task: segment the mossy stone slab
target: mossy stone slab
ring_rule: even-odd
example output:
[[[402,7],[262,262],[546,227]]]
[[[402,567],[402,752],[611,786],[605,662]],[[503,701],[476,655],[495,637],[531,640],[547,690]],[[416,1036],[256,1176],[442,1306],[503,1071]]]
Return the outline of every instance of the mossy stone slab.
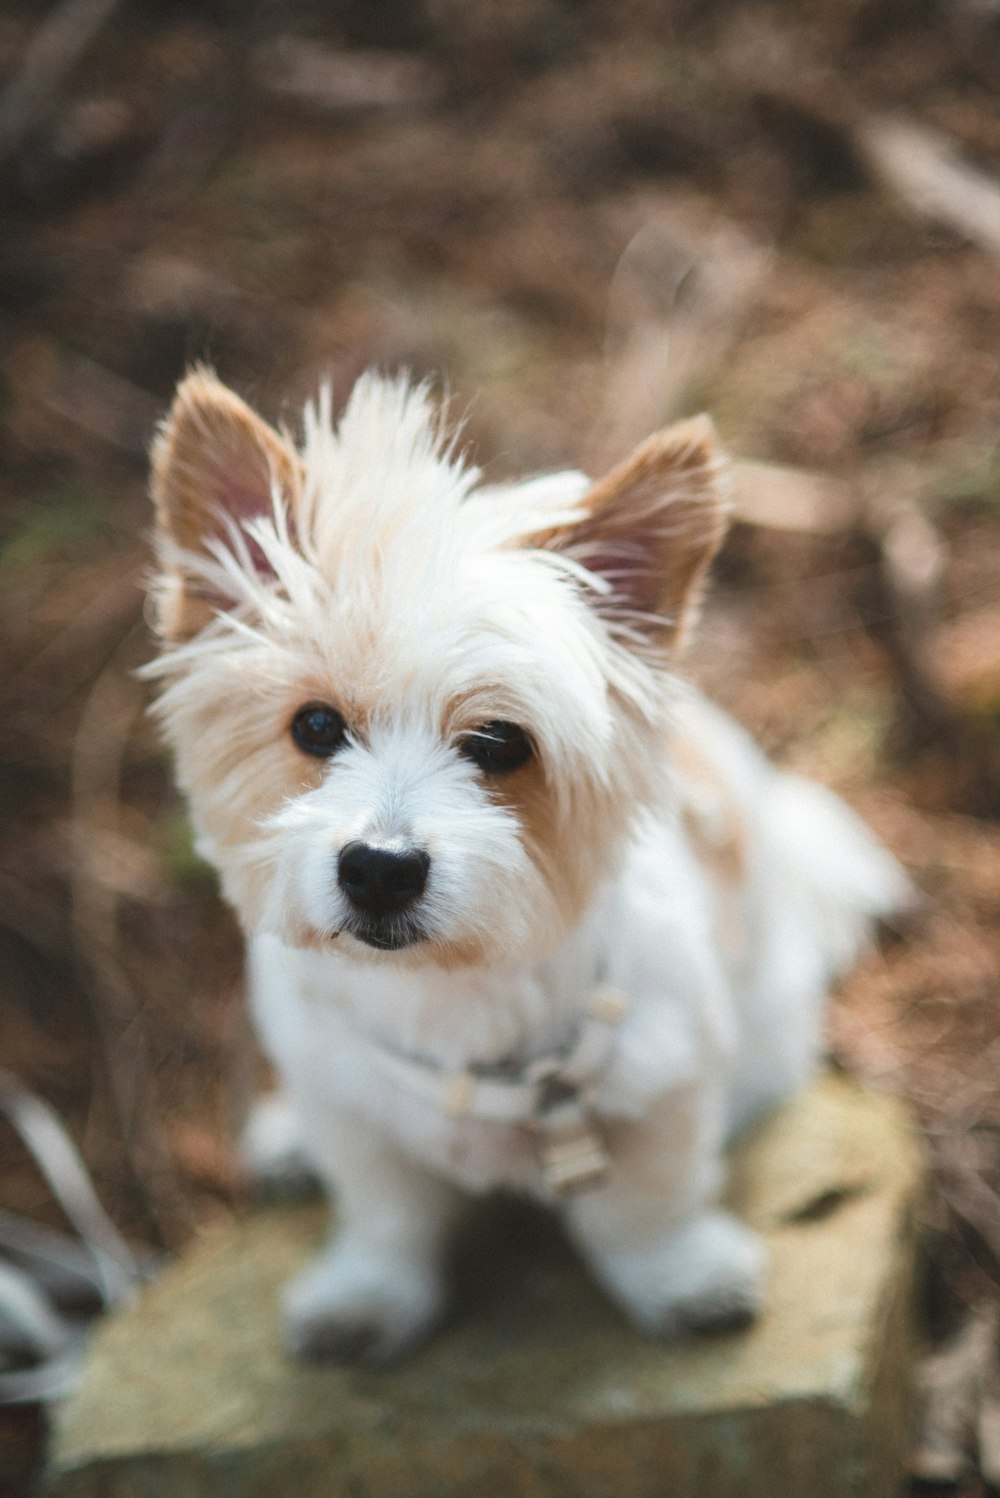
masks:
[[[459,1307],[453,1325],[401,1367],[382,1372],[295,1365],[281,1351],[277,1307],[279,1287],[315,1247],[324,1227],[319,1207],[261,1212],[204,1238],[169,1268],[136,1305],[108,1320],[94,1338],[81,1385],[55,1419],[46,1491],[50,1498],[583,1498],[762,1498],[882,1498],[902,1486],[910,1410],[916,1210],[922,1181],[921,1153],[901,1106],[832,1075],[769,1118],[735,1153],[730,1198],[738,1211],[769,1238],[773,1256],[769,1307],[748,1331],[664,1347],[641,1339],[603,1297],[543,1218],[508,1206],[486,1208],[461,1257]]]

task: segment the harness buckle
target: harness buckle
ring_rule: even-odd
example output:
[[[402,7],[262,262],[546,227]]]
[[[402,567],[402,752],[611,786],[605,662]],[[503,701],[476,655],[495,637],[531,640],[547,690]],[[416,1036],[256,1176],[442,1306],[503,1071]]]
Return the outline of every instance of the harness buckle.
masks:
[[[586,1110],[578,1088],[554,1075],[542,1088],[533,1124],[538,1138],[538,1154],[544,1185],[553,1196],[564,1197],[596,1186],[604,1180],[611,1163],[610,1156],[597,1126]]]
[[[466,1070],[449,1075],[444,1081],[442,1096],[444,1110],[449,1116],[458,1118],[467,1115],[471,1109],[476,1089],[476,1078],[470,1071]]]

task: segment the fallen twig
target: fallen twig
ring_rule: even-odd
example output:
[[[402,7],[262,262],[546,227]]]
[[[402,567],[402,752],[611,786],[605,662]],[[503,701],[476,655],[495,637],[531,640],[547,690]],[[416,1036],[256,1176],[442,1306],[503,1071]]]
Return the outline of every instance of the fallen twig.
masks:
[[[131,456],[145,458],[156,423],[162,413],[160,404],[151,394],[111,371],[82,356],[65,354],[60,355],[55,386],[43,396],[45,406],[56,415]]]
[[[939,586],[945,563],[944,541],[928,517],[916,505],[900,496],[880,493],[867,503],[861,534],[871,547],[874,563],[874,581],[878,594],[869,613],[869,629],[882,645],[892,665],[903,708],[897,728],[901,747],[919,747],[929,742],[958,743],[962,734],[960,715],[937,680],[930,645],[930,633],[937,616]]]
[[[384,113],[411,110],[429,104],[438,90],[438,81],[429,66],[418,57],[401,52],[347,50],[337,51],[303,38],[284,36],[271,43],[257,58],[256,77],[271,94],[292,99],[322,113],[341,115],[375,112]]]
[[[800,124],[799,134],[817,131],[849,161],[852,171],[867,175],[915,214],[948,227],[991,254],[1000,254],[1000,182],[962,159],[961,147],[939,130],[899,115],[878,114],[864,108],[840,74],[834,73],[794,31],[762,27],[756,22],[739,25],[728,53],[728,69],[734,80],[753,98],[778,109]]]
[[[81,1285],[91,1291],[89,1311],[113,1307],[132,1295],[151,1264],[137,1259],[102,1207],[75,1144],[51,1107],[7,1072],[0,1070],[0,1109],[18,1133],[78,1236],[74,1239],[3,1212],[0,1216],[0,1246],[10,1258],[0,1258],[0,1406],[58,1399],[70,1390],[78,1373],[83,1337],[80,1316],[65,1314],[59,1296],[79,1311]]]
[[[820,535],[846,534],[856,526],[863,509],[863,499],[857,487],[834,477],[779,465],[745,461],[734,463],[732,471],[732,499],[734,519],[746,524],[765,528]]]
[[[693,229],[689,217],[679,212],[652,216],[633,238],[619,260],[609,292],[608,361],[604,406],[588,456],[595,470],[601,468],[680,412],[686,392],[710,376],[735,340],[753,294],[770,265],[772,252],[728,223]]]
[[[991,254],[1000,256],[1000,183],[982,171],[963,161],[954,143],[937,130],[899,117],[860,117],[853,126],[853,135],[860,153],[877,179],[918,214],[952,229]]]

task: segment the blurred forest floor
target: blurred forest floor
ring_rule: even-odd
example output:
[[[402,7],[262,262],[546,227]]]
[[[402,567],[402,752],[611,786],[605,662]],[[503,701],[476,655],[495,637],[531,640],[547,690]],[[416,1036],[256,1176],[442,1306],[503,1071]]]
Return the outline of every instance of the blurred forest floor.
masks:
[[[339,400],[368,363],[442,374],[489,477],[612,460],[664,418],[709,407],[746,481],[690,670],[782,760],[843,791],[905,860],[929,900],[919,928],[871,958],[832,1005],[830,1052],[854,1073],[908,1097],[927,1136],[936,1179],[927,1219],[927,1335],[933,1339],[1000,1296],[1000,425],[1000,7],[992,0],[811,0],[785,5],[592,0],[405,0],[382,8],[355,1],[9,0],[0,16],[0,681],[0,1058],[66,1118],[112,1215],[135,1240],[171,1251],[243,1199],[230,1144],[257,1071],[242,1012],[238,934],[196,856],[133,670],[151,653],[138,583],[149,562],[144,453],[184,366],[204,358],[271,418],[290,421],[327,374]],[[12,1135],[0,1134],[0,1206],[52,1222],[49,1196]],[[0,1420],[0,1490],[26,1483],[39,1421],[24,1410]],[[956,1478],[964,1495],[983,1491],[974,1461]]]

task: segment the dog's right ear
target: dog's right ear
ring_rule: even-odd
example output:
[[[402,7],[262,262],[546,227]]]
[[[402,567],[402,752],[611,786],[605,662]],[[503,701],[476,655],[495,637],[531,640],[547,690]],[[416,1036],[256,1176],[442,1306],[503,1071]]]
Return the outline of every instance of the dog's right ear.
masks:
[[[205,585],[185,567],[181,553],[205,553],[207,540],[226,536],[228,523],[240,525],[254,517],[272,514],[276,492],[292,515],[297,507],[302,481],[301,462],[291,445],[208,370],[198,368],[179,385],[168,416],[152,449],[152,490],[161,563],[156,605],[158,630],[172,642],[189,638],[210,622],[222,600],[207,595]],[[269,570],[259,550],[248,542],[248,551],[261,570]]]
[[[650,437],[583,496],[584,517],[535,541],[576,561],[604,586],[590,601],[622,642],[670,659],[679,653],[695,616],[706,572],[725,535],[728,519],[723,464],[710,418],[701,416],[679,421]]]

